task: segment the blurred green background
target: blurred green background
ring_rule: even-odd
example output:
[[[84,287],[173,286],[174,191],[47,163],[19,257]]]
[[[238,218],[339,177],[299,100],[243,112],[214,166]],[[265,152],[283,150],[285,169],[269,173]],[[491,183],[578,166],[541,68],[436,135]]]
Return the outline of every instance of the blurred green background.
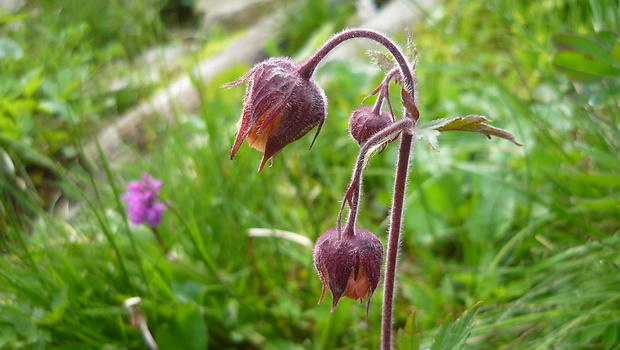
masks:
[[[317,306],[322,286],[312,265],[312,249],[287,238],[249,236],[250,227],[291,231],[313,240],[334,224],[358,149],[347,133],[348,115],[382,79],[381,72],[360,49],[354,56],[329,61],[318,69],[317,79],[329,98],[329,118],[311,151],[309,137],[288,146],[262,174],[255,174],[262,155],[244,144],[232,162],[227,157],[243,102],[244,88],[220,89],[222,85],[243,75],[251,66],[240,64],[220,72],[209,81],[190,80],[199,93],[199,107],[188,111],[174,109],[172,123],[154,112],[135,127],[139,138],[123,140],[129,150],[119,159],[90,148],[96,135],[158,91],[182,76],[200,62],[221,53],[261,19],[279,15],[279,29],[265,44],[263,58],[285,54],[301,61],[333,33],[360,24],[360,1],[254,1],[241,12],[220,16],[211,4],[192,0],[76,1],[44,0],[21,3],[0,12],[0,349],[146,349],[122,302],[136,295],[160,349],[378,349],[382,287],[377,290],[367,318],[364,305],[347,299],[330,315],[330,297]],[[428,348],[438,327],[450,313],[457,317],[481,301],[467,349],[620,349],[620,39],[620,5],[616,0],[473,1],[444,0],[425,7],[412,0],[402,2],[421,17],[406,28],[395,28],[393,38],[405,48],[409,37],[419,53],[417,73],[422,124],[436,118],[474,114],[488,116],[493,125],[512,131],[524,147],[475,134],[447,133],[439,139],[440,153],[419,141],[413,156],[396,290],[394,329],[403,329],[413,310],[416,318],[407,329]],[[395,144],[373,158],[366,171],[360,223],[385,241],[396,151]],[[148,227],[127,224],[126,205],[120,198],[128,181],[138,179],[144,171],[164,181],[160,195],[170,205],[158,230],[169,250],[163,250]],[[404,350],[407,332],[401,330],[396,339]],[[391,4],[380,2],[378,12]]]

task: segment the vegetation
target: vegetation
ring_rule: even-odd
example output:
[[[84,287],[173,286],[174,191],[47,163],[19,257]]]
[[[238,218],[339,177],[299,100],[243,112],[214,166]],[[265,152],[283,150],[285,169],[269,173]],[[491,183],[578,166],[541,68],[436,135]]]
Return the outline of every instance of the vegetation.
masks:
[[[361,52],[358,59],[329,62],[319,68],[316,77],[330,99],[328,119],[311,152],[309,137],[288,146],[262,174],[255,174],[261,154],[244,145],[231,162],[228,156],[243,99],[243,89],[221,89],[221,85],[239,78],[249,67],[236,67],[207,82],[194,81],[202,93],[201,108],[191,113],[180,113],[174,126],[155,121],[144,127],[154,136],[131,164],[108,164],[91,168],[82,149],[99,129],[177,73],[164,70],[162,82],[134,79],[122,91],[110,92],[108,82],[138,69],[139,57],[149,46],[176,41],[173,28],[165,24],[155,1],[107,2],[78,10],[54,11],[60,1],[33,3],[0,19],[0,348],[58,348],[144,349],[144,342],[122,303],[132,296],[142,297],[141,309],[160,349],[370,349],[379,347],[381,285],[377,290],[366,319],[365,305],[343,299],[331,315],[329,301],[316,305],[322,291],[309,247],[285,237],[252,235],[251,227],[291,231],[314,240],[333,225],[358,147],[346,134],[348,115],[381,80],[380,70]],[[620,8],[617,1],[445,1],[424,12],[423,20],[408,29],[421,59],[416,67],[422,123],[446,116],[478,114],[491,118],[493,125],[513,131],[524,147],[474,134],[441,135],[438,152],[420,142],[414,151],[395,303],[396,344],[402,349],[454,347],[471,332],[466,349],[613,349],[620,346],[620,161],[619,82],[614,70],[592,70],[583,41],[566,43],[566,36],[590,39],[610,54],[593,57],[616,69]],[[390,147],[374,157],[367,168],[360,224],[385,241],[396,147]],[[289,54],[296,57],[352,21],[351,4],[334,11],[308,4],[303,19],[290,17],[314,30],[303,43],[302,31],[292,30],[268,44],[269,55]],[[167,207],[157,231],[165,243],[161,246],[149,225],[130,226],[122,196],[128,181],[139,179],[144,171],[163,181],[159,194]],[[200,44],[219,48],[231,33],[215,27]],[[73,205],[70,214],[57,215],[66,199]],[[616,35],[615,41],[600,39],[604,29]],[[401,44],[407,43],[407,32],[395,36]]]

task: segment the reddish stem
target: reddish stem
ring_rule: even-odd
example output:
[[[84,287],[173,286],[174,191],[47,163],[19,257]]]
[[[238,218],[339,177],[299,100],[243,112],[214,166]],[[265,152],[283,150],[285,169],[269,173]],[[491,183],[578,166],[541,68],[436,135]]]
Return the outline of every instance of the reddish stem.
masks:
[[[368,153],[375,147],[390,139],[404,130],[410,129],[414,124],[410,118],[404,118],[385,128],[374,135],[363,144],[358,155],[352,176],[350,184],[345,194],[344,203],[350,201],[350,209],[344,229],[344,233],[350,236],[354,234],[354,230],[357,225],[357,221],[359,205],[359,199],[361,195],[362,185],[362,178]],[[340,219],[342,215],[342,207],[339,216],[338,223],[340,223]]]
[[[299,70],[299,74],[306,79],[310,79],[314,73],[318,65],[327,55],[333,49],[345,41],[357,38],[366,38],[377,42],[385,47],[392,55],[400,68],[401,73],[403,77],[404,85],[405,90],[414,96],[415,83],[412,72],[402,51],[391,39],[380,33],[372,30],[356,28],[347,30],[337,34],[330,39],[302,64]]]
[[[390,225],[384,282],[384,295],[382,313],[381,350],[391,350],[391,338],[394,288],[404,205],[410,158],[414,140],[411,132],[403,128],[397,164],[391,212],[391,221]],[[384,46],[392,55],[398,64],[403,81],[403,91],[401,95],[405,109],[403,119],[408,119],[414,126],[420,116],[415,95],[415,82],[412,71],[399,47],[387,37],[375,31],[366,29],[350,29],[337,34],[330,39],[299,67],[299,73],[302,77],[309,80],[313,75],[318,65],[330,51],[346,40],[357,38],[365,38],[373,40]],[[364,163],[363,150],[371,142],[366,142],[360,153],[350,186],[357,186],[350,199],[351,209],[345,233],[352,224],[353,230],[356,221],[361,185],[361,175]],[[345,203],[349,198],[351,187],[345,196]],[[340,228],[341,211],[338,221],[338,227]],[[354,234],[352,229],[350,234]]]
[[[384,293],[382,311],[381,350],[387,350],[391,349],[393,302],[396,272],[400,241],[400,236],[402,227],[404,204],[411,153],[413,146],[413,136],[411,133],[403,132],[401,138],[398,160],[397,159],[396,173],[392,203],[390,224],[384,281]]]
[[[375,103],[373,107],[373,113],[378,114],[380,113],[384,98],[386,100],[389,108],[391,117],[394,122],[394,113],[389,97],[389,86],[390,82],[396,75],[399,71],[396,67],[387,73],[382,82],[379,86],[373,93],[373,94],[379,91],[379,94]]]

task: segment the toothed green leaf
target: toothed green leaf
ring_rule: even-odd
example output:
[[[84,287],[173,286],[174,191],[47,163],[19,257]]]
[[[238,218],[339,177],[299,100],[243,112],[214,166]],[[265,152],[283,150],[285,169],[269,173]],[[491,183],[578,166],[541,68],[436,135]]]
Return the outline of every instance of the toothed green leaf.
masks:
[[[490,138],[494,136],[502,138],[514,143],[515,145],[522,146],[522,144],[518,142],[513,134],[505,130],[484,124],[490,120],[482,116],[477,116],[472,115],[464,117],[444,118],[435,120],[417,129],[416,133],[420,139],[424,139],[428,141],[434,149],[437,149],[437,134],[432,132],[433,131],[439,132],[454,131],[459,131],[474,132],[483,134]]]
[[[420,340],[419,333],[415,325],[415,310],[410,315],[407,320],[404,328],[399,330],[398,335],[398,350],[418,350],[420,347]]]
[[[428,128],[421,128],[417,129],[415,134],[417,139],[419,140],[423,140],[427,141],[432,148],[437,151],[439,151],[438,142],[438,137],[440,134],[440,132],[434,129]]]
[[[396,68],[396,63],[387,55],[381,52],[370,50],[366,53],[376,65],[386,74],[391,71],[395,66]]]
[[[477,302],[470,310],[466,311],[455,322],[451,313],[442,324],[435,335],[430,350],[461,350],[466,346],[466,341],[470,335],[474,325],[474,318],[482,304],[482,302]]]

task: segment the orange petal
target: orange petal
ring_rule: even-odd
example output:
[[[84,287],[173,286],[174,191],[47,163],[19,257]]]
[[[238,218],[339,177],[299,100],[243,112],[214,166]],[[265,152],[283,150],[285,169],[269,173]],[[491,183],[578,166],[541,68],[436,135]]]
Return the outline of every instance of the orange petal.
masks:
[[[361,264],[359,270],[357,277],[356,279],[354,275],[354,271],[353,270],[350,277],[347,282],[347,286],[345,291],[344,296],[354,300],[365,298],[369,294],[370,288],[370,283],[366,274]]]

